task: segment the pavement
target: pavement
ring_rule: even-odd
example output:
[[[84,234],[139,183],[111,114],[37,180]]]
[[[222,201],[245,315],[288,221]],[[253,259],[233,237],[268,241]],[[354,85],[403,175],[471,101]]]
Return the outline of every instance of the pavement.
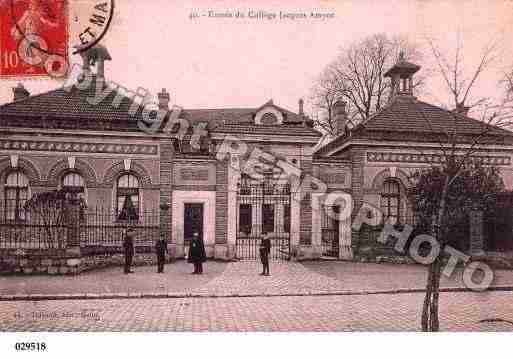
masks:
[[[271,262],[271,277],[260,276],[261,267],[257,261],[225,262],[208,261],[205,265],[204,275],[191,275],[191,265],[182,260],[166,265],[165,273],[158,274],[155,267],[134,267],[134,274],[123,274],[121,266],[87,272],[77,276],[25,275],[0,277],[0,300],[6,301],[15,300],[90,299],[214,297],[280,296],[381,294],[392,293],[408,293],[423,292],[426,281],[426,268],[419,265],[406,265],[359,263],[335,261],[289,262]],[[513,271],[497,270],[491,290],[513,290]],[[442,277],[441,285],[442,291],[467,291],[461,280],[461,272],[457,272],[450,278]]]
[[[206,262],[204,275],[191,275],[192,266],[182,260],[166,265],[165,274],[157,274],[154,267],[136,267],[133,274],[125,275],[119,267],[93,271],[76,276],[9,276],[0,278],[0,331],[264,331],[419,331],[426,276],[425,268],[418,265],[393,265],[331,261],[325,262],[271,262],[271,277],[260,276],[260,263],[250,261],[225,263],[212,261]],[[513,271],[495,271],[494,290],[479,293],[466,290],[461,282],[461,273],[442,279],[440,299],[440,326],[442,331],[513,331]]]
[[[421,307],[424,295],[420,292],[399,294],[302,296],[284,297],[243,297],[215,298],[197,297],[189,298],[77,300],[30,301],[0,301],[0,331],[188,331],[196,332],[213,331],[261,332],[278,331],[282,332],[299,331],[317,332],[327,331],[419,331]],[[511,331],[513,327],[513,309],[512,292],[452,292],[440,294],[440,331]]]

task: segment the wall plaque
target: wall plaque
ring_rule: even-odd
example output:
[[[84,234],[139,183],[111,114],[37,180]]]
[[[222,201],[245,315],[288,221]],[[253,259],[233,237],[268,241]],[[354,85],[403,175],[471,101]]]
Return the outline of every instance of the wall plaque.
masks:
[[[197,163],[193,164],[181,163],[175,163],[174,176],[174,185],[216,185],[216,168],[214,163]]]
[[[180,170],[180,175],[182,180],[185,181],[208,181],[209,177],[209,172],[208,168],[202,168],[198,169],[190,168],[184,168]]]

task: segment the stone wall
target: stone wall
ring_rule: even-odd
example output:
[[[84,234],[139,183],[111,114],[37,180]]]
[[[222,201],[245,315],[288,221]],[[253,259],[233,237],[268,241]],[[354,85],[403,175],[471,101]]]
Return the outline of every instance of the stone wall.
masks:
[[[33,274],[72,275],[76,275],[82,272],[90,270],[114,266],[124,266],[124,256],[121,252],[113,254],[75,256],[68,254],[64,254],[57,256],[50,256],[46,255],[42,256],[33,255],[29,256],[7,255],[3,254],[0,258],[0,275],[17,274]],[[135,253],[133,260],[133,266],[154,265],[158,264],[155,252],[148,252],[146,253]],[[168,263],[172,260],[171,256],[167,256],[166,262]]]

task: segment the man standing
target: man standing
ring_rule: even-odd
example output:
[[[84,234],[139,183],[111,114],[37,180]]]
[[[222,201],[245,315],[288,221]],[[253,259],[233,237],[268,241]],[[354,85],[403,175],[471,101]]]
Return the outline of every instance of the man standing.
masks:
[[[262,275],[268,276],[270,275],[269,270],[269,256],[271,248],[271,242],[269,236],[265,231],[262,235],[262,239],[261,240],[259,249],[261,262],[263,266],[263,270],[261,274]]]
[[[189,255],[188,262],[194,264],[194,270],[192,274],[203,274],[203,268],[202,264],[206,261],[206,256],[205,249],[203,241],[199,236],[199,235],[196,231],[193,235],[190,245],[189,251]]]
[[[165,239],[164,234],[161,234],[161,235],[158,241],[157,239],[156,247],[157,261],[158,269],[158,273],[163,273],[164,271],[164,267],[166,255],[168,252],[167,244],[167,240]]]
[[[132,273],[131,267],[134,253],[134,239],[135,233],[133,229],[134,228],[128,227],[125,233],[123,244],[125,260],[124,272],[125,274]]]

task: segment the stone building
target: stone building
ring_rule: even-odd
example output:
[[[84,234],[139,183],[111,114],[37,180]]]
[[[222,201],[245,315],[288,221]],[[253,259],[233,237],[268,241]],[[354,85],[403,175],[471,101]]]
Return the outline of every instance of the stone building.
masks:
[[[339,135],[326,145],[316,146],[322,136],[303,112],[303,101],[299,101],[297,113],[283,108],[270,101],[254,108],[192,109],[170,108],[171,95],[164,88],[158,95],[158,107],[146,113],[143,104],[138,103],[120,86],[104,86],[104,60],[111,60],[107,50],[99,46],[84,56],[83,75],[76,84],[33,96],[21,85],[13,89],[13,102],[0,106],[0,200],[2,211],[0,226],[0,246],[7,226],[26,220],[18,209],[34,194],[54,189],[63,189],[81,196],[89,208],[101,208],[109,213],[109,225],[116,229],[128,207],[134,214],[136,227],[146,226],[144,213],[150,210],[158,213],[159,231],[169,239],[170,254],[182,258],[186,252],[186,241],[197,231],[204,239],[208,256],[218,258],[256,258],[258,241],[262,233],[269,233],[274,241],[272,256],[278,259],[332,257],[350,259],[361,234],[351,229],[351,218],[341,219],[329,214],[343,212],[343,205],[324,206],[324,197],[341,190],[352,196],[355,211],[365,202],[371,203],[399,223],[411,223],[413,214],[405,194],[411,172],[441,158],[435,140],[437,131],[442,133],[455,128],[469,138],[482,130],[482,124],[461,113],[456,116],[451,112],[418,100],[412,92],[412,78],[420,67],[403,61],[396,64],[386,75],[391,78],[394,90],[389,104],[367,121],[350,130],[346,125],[345,104],[339,100],[335,113]],[[512,133],[495,128],[489,135],[490,141],[477,154],[485,163],[499,166],[507,189],[512,187],[511,165]],[[284,169],[296,174],[302,185],[296,186],[282,176]],[[160,113],[164,114],[155,131],[143,131],[152,121]],[[121,229],[115,234],[119,245]]]
[[[513,168],[511,160],[513,133],[502,128],[490,126],[467,116],[468,108],[458,108],[452,112],[417,99],[414,95],[412,86],[414,74],[421,68],[414,64],[401,60],[385,73],[392,83],[392,93],[388,104],[366,121],[348,131],[340,133],[335,139],[318,149],[314,156],[314,163],[324,159],[345,161],[347,176],[351,178],[348,188],[351,192],[356,208],[360,208],[365,202],[381,210],[384,216],[399,224],[413,224],[415,215],[406,194],[406,189],[412,185],[410,175],[415,171],[440,162],[443,158],[442,146],[448,149],[449,143],[445,142],[449,133],[458,135],[456,143],[463,152],[471,147],[478,138],[480,143],[472,154],[472,158],[486,165],[492,165],[498,168],[506,190],[510,191],[513,187]],[[481,253],[484,249],[492,251],[497,249],[493,243],[483,243],[483,224],[481,220],[476,223],[469,223],[468,233],[463,246],[464,250],[474,253]],[[508,233],[501,241],[506,241],[508,249],[513,249],[511,226]],[[362,240],[361,233],[352,232],[352,245]]]

